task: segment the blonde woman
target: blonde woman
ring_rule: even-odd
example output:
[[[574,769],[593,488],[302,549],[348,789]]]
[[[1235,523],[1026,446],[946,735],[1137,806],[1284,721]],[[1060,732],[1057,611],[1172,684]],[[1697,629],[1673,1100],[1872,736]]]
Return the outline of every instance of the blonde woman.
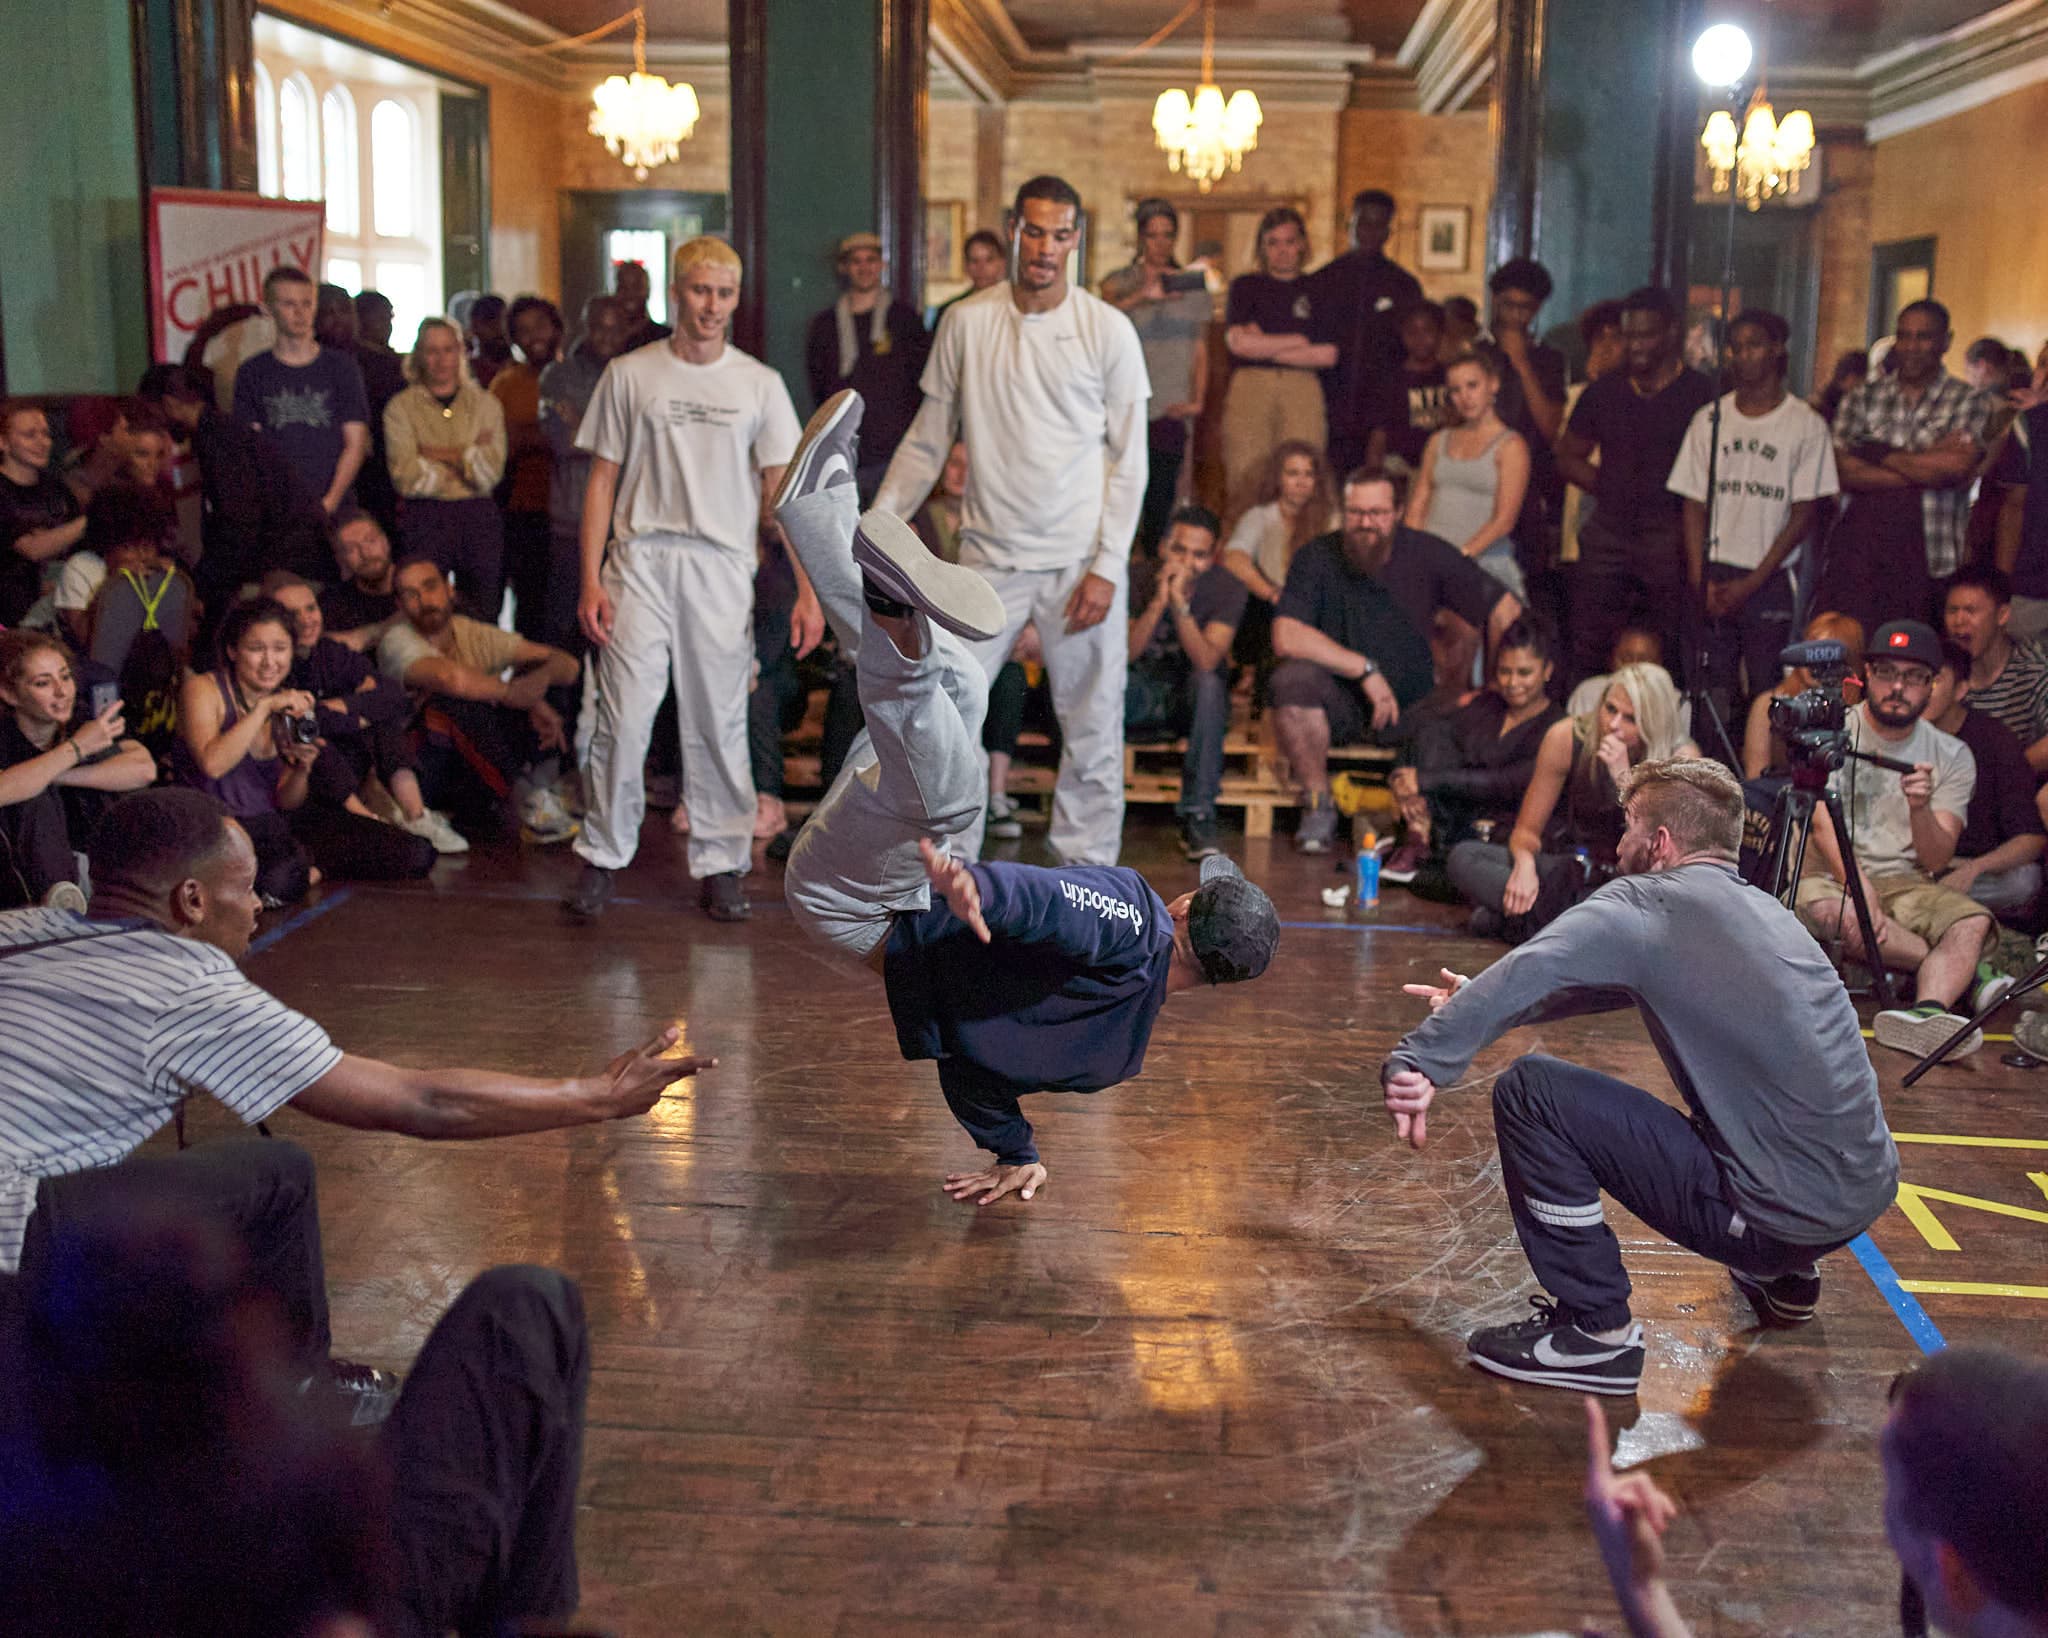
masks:
[[[1318,294],[1302,274],[1310,249],[1305,225],[1297,210],[1282,206],[1265,213],[1256,237],[1258,268],[1231,281],[1226,312],[1226,345],[1234,363],[1224,401],[1221,437],[1231,504],[1242,505],[1275,445],[1292,438],[1322,449],[1327,438],[1321,372],[1336,365],[1333,316],[1317,311]]]
[[[1638,664],[1614,672],[1598,711],[1563,719],[1546,731],[1508,843],[1463,841],[1452,849],[1445,868],[1454,886],[1474,908],[1471,931],[1520,944],[1613,874],[1625,822],[1617,780],[1639,762],[1699,754],[1684,731],[1681,695],[1663,667]]]
[[[503,405],[471,378],[460,329],[447,318],[431,318],[422,323],[406,368],[410,385],[390,400],[383,417],[389,472],[400,497],[399,523],[403,555],[431,557],[455,582],[457,593],[471,615],[495,623],[505,591],[503,518],[491,493],[505,471],[508,447]]]

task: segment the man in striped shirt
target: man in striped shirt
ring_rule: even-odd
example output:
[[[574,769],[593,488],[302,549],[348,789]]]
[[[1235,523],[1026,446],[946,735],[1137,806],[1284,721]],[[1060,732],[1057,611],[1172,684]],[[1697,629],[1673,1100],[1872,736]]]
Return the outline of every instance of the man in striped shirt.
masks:
[[[715,1065],[715,1060],[663,1057],[678,1039],[672,1027],[592,1076],[546,1081],[475,1069],[407,1069],[343,1053],[317,1024],[277,1001],[238,971],[256,924],[255,857],[247,835],[208,795],[168,787],[131,795],[110,809],[91,846],[92,901],[88,913],[29,909],[0,915],[0,1274],[28,1273],[45,1254],[55,1225],[132,1185],[167,1191],[234,1226],[247,1245],[257,1279],[281,1300],[297,1357],[347,1391],[388,1402],[395,1384],[386,1375],[328,1360],[329,1328],[311,1158],[293,1143],[257,1140],[211,1143],[177,1154],[133,1155],[190,1094],[208,1093],[252,1125],[289,1103],[304,1114],[340,1125],[431,1139],[483,1138],[643,1114],[672,1081]]]
[[[2048,774],[2048,652],[2037,639],[2013,639],[2008,627],[2013,599],[2009,577],[1994,567],[1967,564],[1950,578],[1944,601],[1944,626],[1947,637],[1970,654],[1970,709],[2003,723],[2018,738],[2037,781]]]

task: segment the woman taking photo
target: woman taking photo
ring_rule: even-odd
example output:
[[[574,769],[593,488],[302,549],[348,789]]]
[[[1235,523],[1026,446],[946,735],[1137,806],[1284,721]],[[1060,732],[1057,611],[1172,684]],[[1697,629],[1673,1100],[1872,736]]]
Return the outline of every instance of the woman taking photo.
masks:
[[[1292,438],[1274,447],[1261,473],[1254,503],[1236,522],[1222,556],[1223,567],[1245,585],[1250,593],[1233,652],[1239,663],[1263,665],[1271,663],[1271,620],[1294,556],[1309,540],[1338,529],[1339,521],[1331,475],[1320,447]]]
[[[1507,845],[1470,840],[1452,847],[1446,867],[1452,885],[1474,908],[1470,931],[1520,944],[1613,874],[1625,823],[1618,781],[1642,760],[1698,754],[1682,727],[1682,703],[1674,682],[1661,667],[1634,664],[1614,673],[1598,712],[1558,720],[1545,733]]]
[[[1222,450],[1231,505],[1243,505],[1273,449],[1284,440],[1299,440],[1321,450],[1326,442],[1326,417],[1319,373],[1337,363],[1333,318],[1316,312],[1310,283],[1301,276],[1308,254],[1308,240],[1301,214],[1290,207],[1277,207],[1261,217],[1256,241],[1259,270],[1234,279],[1229,287],[1225,342],[1234,363],[1223,405]]]
[[[255,599],[232,608],[221,624],[219,669],[189,674],[182,692],[174,764],[180,781],[214,795],[249,834],[257,859],[256,888],[267,909],[295,903],[325,875],[366,880],[416,878],[432,868],[433,844],[378,822],[352,793],[339,803],[315,795],[313,775],[323,749],[315,735],[314,696],[286,686],[295,655],[292,616],[272,599]]]
[[[392,399],[383,415],[389,473],[400,496],[399,524],[405,554],[427,554],[454,580],[458,596],[471,614],[489,624],[497,621],[505,584],[503,520],[492,493],[504,472],[508,451],[502,404],[470,378],[460,330],[448,319],[434,318],[422,323],[406,371],[412,384]]]
[[[1553,657],[1550,639],[1534,621],[1518,620],[1503,634],[1496,657],[1492,687],[1449,717],[1431,717],[1418,731],[1389,781],[1407,829],[1402,842],[1382,869],[1384,881],[1411,883],[1429,862],[1472,835],[1479,824],[1508,825],[1530,785],[1544,737],[1563,715],[1548,696]]]
[[[0,772],[0,909],[39,905],[84,910],[77,860],[106,806],[119,795],[149,786],[156,777],[156,765],[144,746],[124,735],[123,707],[119,699],[103,699],[96,713],[78,688],[68,650],[51,633],[19,630],[0,634]]]

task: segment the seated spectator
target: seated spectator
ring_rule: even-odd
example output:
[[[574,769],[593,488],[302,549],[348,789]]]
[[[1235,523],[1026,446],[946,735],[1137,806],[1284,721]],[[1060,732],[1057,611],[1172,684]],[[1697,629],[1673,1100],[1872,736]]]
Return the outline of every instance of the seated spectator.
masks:
[[[1543,739],[1562,714],[1547,694],[1553,671],[1552,642],[1540,626],[1525,618],[1510,626],[1500,641],[1491,688],[1450,716],[1427,720],[1418,730],[1389,781],[1406,827],[1402,842],[1382,868],[1383,880],[1406,884],[1483,824],[1509,825],[1531,781]]]
[[[429,1140],[479,1139],[642,1114],[669,1082],[711,1066],[711,1061],[662,1059],[679,1035],[671,1028],[591,1076],[538,1080],[475,1069],[404,1068],[341,1053],[315,1022],[284,1007],[237,971],[257,924],[257,856],[246,831],[202,792],[171,788],[134,793],[111,806],[91,842],[91,911],[46,910],[0,916],[0,1010],[20,1024],[0,1032],[0,1083],[10,1090],[0,1117],[0,1271],[32,1284],[49,1264],[55,1231],[101,1199],[118,1205],[137,1188],[162,1189],[227,1220],[243,1243],[257,1277],[280,1302],[295,1383],[323,1382],[372,1418],[390,1401],[390,1374],[332,1360],[312,1164],[305,1151],[286,1141],[214,1141],[181,1152],[135,1153],[187,1097],[207,1093],[252,1125],[289,1103],[310,1119]]]
[[[1339,528],[1339,520],[1331,476],[1321,450],[1297,439],[1277,444],[1260,476],[1254,503],[1239,518],[1222,553],[1222,566],[1245,585],[1249,594],[1233,652],[1236,661],[1268,671],[1272,665],[1271,620],[1295,554],[1310,540]]]
[[[156,779],[156,765],[145,748],[126,735],[122,703],[108,684],[99,702],[83,697],[65,646],[48,633],[17,630],[0,635],[0,775],[0,910],[38,904],[83,909],[78,860],[112,795],[139,789]]]
[[[22,400],[0,400],[0,628],[17,626],[41,597],[45,568],[78,545],[85,529],[83,510],[71,489],[50,471],[54,443],[45,411]]]
[[[385,1424],[370,1434],[349,1425],[328,1396],[308,1397],[286,1346],[285,1315],[223,1223],[166,1192],[139,1192],[65,1216],[22,1294],[23,1322],[1,1344],[9,1380],[31,1386],[0,1443],[0,1584],[15,1638],[256,1638],[418,1633],[556,1630],[577,1604],[576,1502],[589,1364],[589,1336],[576,1284],[542,1267],[497,1267],[477,1276],[433,1327]]]
[[[101,559],[101,584],[93,591],[83,622],[88,658],[120,680],[122,694],[131,704],[139,726],[168,722],[178,680],[190,653],[197,612],[193,583],[165,553],[163,524],[171,518],[171,508],[160,492],[112,483],[95,493],[89,507],[85,549]]]
[[[1506,845],[1469,839],[1452,847],[1445,867],[1452,885],[1473,908],[1470,931],[1519,945],[1614,875],[1625,822],[1618,780],[1642,761],[1698,755],[1685,735],[1680,695],[1662,667],[1635,664],[1614,673],[1598,713],[1555,721],[1543,735],[1533,772]]]
[[[325,632],[333,639],[359,651],[373,650],[388,626],[399,617],[394,558],[389,538],[375,518],[364,512],[346,508],[336,524],[332,553],[340,578],[329,580],[319,595]]]
[[[1463,355],[1446,368],[1446,392],[1451,422],[1428,438],[1406,508],[1406,525],[1450,542],[1520,598],[1524,593],[1523,577],[1516,561],[1513,534],[1529,480],[1530,450],[1525,440],[1506,426],[1497,413],[1502,368],[1496,354],[1482,352]]]
[[[158,490],[124,483],[100,486],[107,499],[96,497],[98,522],[94,523],[95,505],[88,506],[86,531],[78,548],[64,558],[53,596],[54,626],[82,653],[92,642],[90,615],[95,599],[109,576],[108,552],[110,540],[129,550],[122,566],[132,569],[167,566],[166,541],[175,533],[175,517],[170,500]]]
[[[1428,635],[1438,609],[1447,608],[1486,632],[1490,646],[1522,612],[1520,602],[1474,562],[1445,542],[1401,526],[1397,484],[1383,473],[1361,467],[1345,480],[1342,530],[1302,546],[1289,570],[1272,629],[1277,665],[1270,685],[1278,742],[1301,793],[1303,812],[1294,845],[1306,854],[1329,851],[1338,825],[1328,786],[1328,750],[1334,745],[1395,742],[1413,730],[1404,716],[1430,693],[1435,679]]]
[[[1463,347],[1446,354],[1445,338],[1447,325],[1445,309],[1425,299],[1408,306],[1397,319],[1397,332],[1403,353],[1398,374],[1388,392],[1380,426],[1373,427],[1368,439],[1366,463],[1409,475],[1418,470],[1429,439],[1445,424],[1447,375],[1445,358],[1462,356]]]
[[[192,575],[204,609],[197,636],[207,646],[220,619],[239,595],[273,568],[319,578],[331,573],[327,514],[276,446],[215,405],[202,371],[160,364],[144,374],[139,396],[160,406],[173,428],[189,439],[199,464],[202,501],[201,555]]]
[[[2048,647],[2036,640],[2013,640],[2008,631],[2012,599],[2009,579],[1997,569],[1967,564],[1950,578],[1943,604],[1945,635],[1971,656],[1971,710],[2000,721],[2018,738],[2037,779],[2048,775]]]
[[[113,401],[111,426],[91,434],[78,414],[66,421],[75,451],[65,478],[83,506],[105,485],[119,482],[153,490],[169,474],[175,453],[169,421],[160,407],[139,396]]]
[[[933,554],[948,563],[958,562],[963,503],[968,473],[968,455],[965,441],[955,441],[933,490],[912,521],[912,527]]]
[[[398,810],[397,828],[428,841],[436,853],[461,854],[470,846],[444,815],[425,806],[407,733],[413,707],[402,685],[382,675],[368,657],[325,636],[321,608],[310,585],[294,576],[274,574],[263,581],[263,592],[293,617],[294,657],[287,685],[312,696],[324,750],[312,773],[314,795],[330,805],[372,817],[361,790],[374,772]]]
[[[1966,822],[1976,781],[1975,759],[1967,746],[1925,719],[1943,656],[1939,638],[1921,622],[1901,620],[1874,632],[1865,666],[1866,699],[1848,715],[1850,747],[1913,764],[1911,775],[1852,761],[1828,781],[1844,804],[1879,950],[1874,958],[1867,950],[1846,886],[1845,862],[1826,808],[1815,809],[1807,853],[1807,873],[1797,886],[1797,909],[1824,944],[1839,941],[1844,956],[1914,973],[1915,1005],[1878,1012],[1872,1026],[1879,1045],[1918,1055],[1931,1051],[1964,1025],[1951,1009],[1979,983],[1979,961],[1997,940],[1991,911],[1936,879],[1950,866]],[[1952,1055],[1974,1052],[1983,1042],[1980,1031],[1962,1041]]]
[[[287,686],[294,655],[292,616],[272,600],[261,598],[237,605],[221,623],[219,669],[189,674],[182,690],[173,765],[179,781],[215,797],[248,834],[258,861],[256,891],[267,909],[298,903],[325,876],[367,880],[414,878],[432,868],[432,846],[378,822],[352,793],[337,803],[331,782],[316,794],[311,776],[321,753],[313,695]]]
[[[1177,813],[1185,857],[1195,861],[1219,852],[1216,814],[1230,714],[1230,647],[1247,598],[1243,584],[1215,562],[1220,524],[1213,511],[1189,502],[1173,513],[1156,564],[1142,561],[1134,565],[1128,640],[1128,665],[1124,729],[1127,742],[1187,736]]]
[[[2043,829],[2048,790],[2037,792],[2037,781],[2016,738],[2002,723],[1970,707],[1970,655],[1956,644],[1943,642],[1925,714],[1926,721],[1969,747],[1977,771],[1965,824],[1948,867],[1939,876],[1940,885],[1968,896],[2003,918],[2023,911],[2037,898],[2043,879],[2041,860],[2048,838]]]
[[[423,698],[421,775],[424,794],[435,808],[455,810],[467,831],[498,823],[506,802],[513,804],[527,839],[544,844],[567,842],[579,829],[553,787],[568,749],[562,716],[546,696],[577,681],[581,667],[574,657],[455,612],[451,585],[432,558],[409,558],[395,572],[401,615],[379,641],[377,658],[381,671]]]
[[[1788,766],[1788,750],[1771,729],[1769,718],[1770,701],[1792,696],[1815,686],[1815,676],[1804,668],[1789,668],[1780,682],[1751,702],[1743,740],[1744,778],[1754,779],[1771,770],[1781,770]],[[1802,632],[1801,642],[1834,641],[1844,645],[1851,673],[1843,685],[1845,698],[1853,704],[1861,695],[1860,671],[1864,646],[1864,633],[1859,623],[1849,616],[1826,611],[1811,618]]]
[[[400,497],[400,529],[407,556],[426,555],[453,577],[466,608],[487,621],[497,619],[505,586],[503,519],[492,493],[505,469],[507,446],[503,408],[497,399],[470,378],[458,328],[445,318],[423,322],[407,370],[412,384],[387,405],[384,419],[389,468]]]
[[[1891,1410],[1880,1437],[1885,1532],[1903,1573],[1899,1602],[1904,1633],[1934,1630],[1954,1638],[1988,1638],[2048,1632],[2048,1499],[2036,1454],[2048,1432],[2048,1368],[1985,1347],[1948,1347],[1893,1380]],[[1645,1472],[1614,1473],[1604,1411],[1588,1399],[1589,1471],[1586,1508],[1630,1632],[1642,1638],[1692,1638],[1664,1579],[1661,1535],[1680,1509]]]
[[[1565,707],[1566,715],[1577,716],[1597,712],[1605,697],[1612,674],[1630,665],[1663,666],[1662,640],[1658,632],[1642,626],[1626,626],[1617,635],[1609,659],[1609,672],[1588,677],[1572,690]]]

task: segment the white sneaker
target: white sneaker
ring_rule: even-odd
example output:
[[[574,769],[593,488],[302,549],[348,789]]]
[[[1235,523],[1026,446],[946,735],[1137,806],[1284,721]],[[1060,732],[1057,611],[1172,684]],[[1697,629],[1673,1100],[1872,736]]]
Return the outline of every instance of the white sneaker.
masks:
[[[554,845],[571,840],[579,833],[580,825],[567,811],[552,789],[542,788],[531,793],[520,803],[520,817],[523,831],[529,840],[542,845]]]
[[[1923,1057],[1935,1050],[1966,1023],[1964,1018],[1948,1012],[1936,1003],[1929,1002],[1913,1007],[1880,1011],[1873,1020],[1873,1035],[1879,1045]],[[1983,1044],[1982,1030],[1973,1030],[1945,1055],[1950,1059],[1967,1055],[1980,1049]]]
[[[446,815],[436,810],[426,809],[418,819],[409,819],[401,814],[394,822],[396,827],[430,842],[439,855],[462,854],[469,851],[470,844],[452,825]]]
[[[1022,826],[1017,803],[1006,794],[993,794],[988,800],[986,814],[985,834],[994,839],[1016,839],[1022,836]]]

